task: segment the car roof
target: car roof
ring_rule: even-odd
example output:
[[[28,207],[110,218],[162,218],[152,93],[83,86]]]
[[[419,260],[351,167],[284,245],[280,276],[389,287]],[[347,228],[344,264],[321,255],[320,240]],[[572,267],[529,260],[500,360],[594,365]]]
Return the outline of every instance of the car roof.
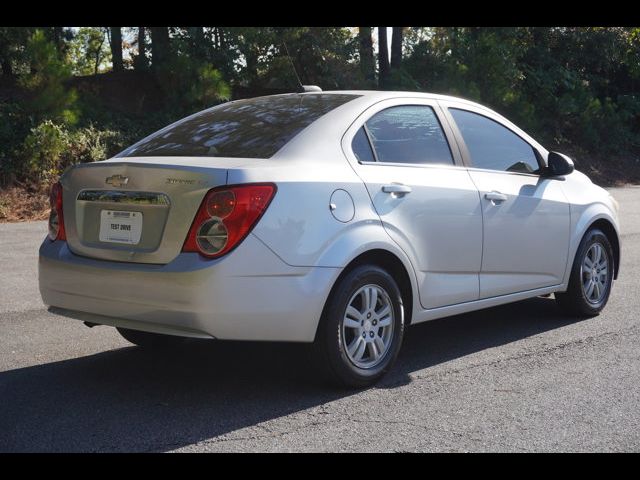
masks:
[[[377,100],[408,97],[417,97],[426,99],[441,100],[446,100],[470,104],[480,108],[490,109],[486,106],[461,97],[428,92],[410,91],[395,91],[373,90],[328,90],[330,91],[316,92],[308,92],[317,94],[321,93],[332,94],[350,94],[368,98],[370,100]],[[302,93],[301,95],[309,94],[307,93]]]
[[[271,95],[241,99],[235,101],[249,101],[253,98],[264,98],[280,96],[307,96],[305,95],[316,96],[326,94],[353,95],[359,97],[359,101],[374,103],[386,99],[413,97],[435,100],[445,100],[463,103],[491,111],[491,109],[485,105],[474,102],[465,98],[428,92],[408,91],[365,90],[326,90],[328,91],[298,92],[282,93]]]
[[[325,115],[330,117],[333,112],[337,115],[343,114],[349,111],[356,111],[367,107],[381,101],[396,98],[419,98],[438,101],[450,101],[475,107],[498,116],[505,121],[509,120],[494,110],[487,106],[461,97],[427,92],[409,91],[360,90],[331,90],[319,92],[296,92],[274,95],[272,96],[281,96],[294,95],[303,96],[307,95],[338,94],[342,94],[353,95],[358,97],[352,100]]]

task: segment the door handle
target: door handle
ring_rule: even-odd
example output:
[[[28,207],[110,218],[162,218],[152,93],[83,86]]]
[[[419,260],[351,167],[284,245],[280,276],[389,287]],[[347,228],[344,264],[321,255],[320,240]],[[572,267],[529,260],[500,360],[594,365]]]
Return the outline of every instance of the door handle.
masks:
[[[406,194],[411,193],[412,189],[409,185],[398,184],[394,183],[394,184],[383,185],[381,190],[385,193],[395,194],[397,196]]]
[[[503,202],[507,200],[508,196],[504,194],[496,191],[491,191],[493,192],[488,192],[484,194],[485,199],[489,200],[495,205]]]

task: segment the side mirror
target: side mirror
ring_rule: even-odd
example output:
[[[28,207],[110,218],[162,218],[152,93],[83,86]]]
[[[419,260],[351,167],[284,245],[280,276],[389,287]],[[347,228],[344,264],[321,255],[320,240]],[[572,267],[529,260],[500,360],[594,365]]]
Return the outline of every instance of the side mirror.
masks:
[[[544,172],[544,176],[552,177],[568,175],[574,171],[574,162],[567,156],[561,153],[555,152],[550,152],[548,156],[547,162],[547,166]]]

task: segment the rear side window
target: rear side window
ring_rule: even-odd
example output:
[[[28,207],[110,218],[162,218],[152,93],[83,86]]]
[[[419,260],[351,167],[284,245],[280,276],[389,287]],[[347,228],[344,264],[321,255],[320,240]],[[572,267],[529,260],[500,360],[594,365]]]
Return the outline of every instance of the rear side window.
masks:
[[[377,156],[377,160],[381,162],[421,164],[453,164],[453,158],[441,126],[432,108],[428,106],[409,105],[388,108],[378,113],[366,122],[367,129]]]
[[[506,127],[484,116],[465,110],[450,108],[450,112],[460,131],[471,156],[472,165],[477,168],[522,173],[538,173],[540,168],[532,146]]]
[[[290,94],[235,101],[214,107],[191,116],[151,135],[121,152],[117,157],[170,156],[267,158],[272,156],[302,130],[326,113],[359,96],[348,94]]]
[[[352,144],[352,149],[355,155],[360,162],[374,162],[375,160],[371,146],[366,133],[363,126],[361,127],[356,134],[353,139]]]

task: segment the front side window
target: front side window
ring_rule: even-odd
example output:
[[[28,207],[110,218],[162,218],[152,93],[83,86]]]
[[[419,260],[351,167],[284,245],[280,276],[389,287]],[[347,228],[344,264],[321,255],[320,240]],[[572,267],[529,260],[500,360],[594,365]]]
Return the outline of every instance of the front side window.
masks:
[[[121,152],[117,157],[162,156],[232,157],[251,158],[268,158],[272,156],[301,131],[323,115],[359,96],[350,94],[292,94],[262,97],[226,103],[198,113],[149,136]]]
[[[379,162],[419,164],[453,164],[453,158],[441,126],[432,108],[428,106],[410,105],[387,108],[376,114],[366,122],[367,131]]]
[[[539,165],[533,147],[509,129],[486,117],[466,110],[451,108],[449,110],[461,133],[470,155],[473,167],[492,170],[523,173],[539,173]]]

